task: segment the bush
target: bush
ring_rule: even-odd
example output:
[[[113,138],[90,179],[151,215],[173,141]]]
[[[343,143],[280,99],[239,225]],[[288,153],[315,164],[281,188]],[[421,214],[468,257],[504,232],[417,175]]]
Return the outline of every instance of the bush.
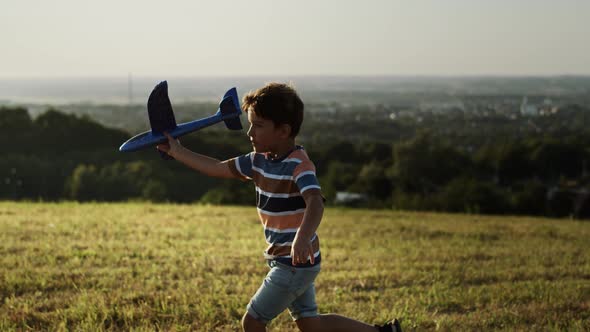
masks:
[[[546,213],[547,189],[539,180],[532,180],[522,183],[521,185],[514,188],[514,192],[512,200],[513,211],[519,214],[542,215]]]
[[[206,204],[216,204],[214,205],[226,204],[255,205],[255,190],[252,182],[245,183],[234,180],[225,180],[222,185],[208,191],[200,198],[199,202]]]
[[[82,201],[96,200],[111,201],[119,201],[137,198],[141,198],[151,200],[164,200],[167,192],[165,186],[154,177],[155,172],[150,164],[141,161],[126,163],[116,162],[98,169],[95,165],[80,165],[76,167],[71,176],[67,181],[65,191],[70,199]]]
[[[446,185],[441,192],[436,195],[436,201],[440,210],[455,212],[480,213],[487,213],[504,214],[509,211],[508,197],[507,193],[492,183],[486,182],[482,182],[472,178],[461,177],[453,180]]]

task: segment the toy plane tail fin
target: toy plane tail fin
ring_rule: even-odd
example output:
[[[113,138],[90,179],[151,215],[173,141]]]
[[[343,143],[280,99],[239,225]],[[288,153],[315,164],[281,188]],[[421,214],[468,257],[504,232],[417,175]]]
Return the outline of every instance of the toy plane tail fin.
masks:
[[[170,100],[168,94],[168,88],[167,81],[162,81],[154,88],[149,97],[148,102],[148,115],[153,134],[154,132],[159,134],[173,129],[177,126]]]
[[[231,130],[241,130],[242,128],[239,116],[241,114],[241,110],[237,94],[236,88],[234,87],[226,92],[220,104],[219,109],[222,117],[225,123],[227,128]]]

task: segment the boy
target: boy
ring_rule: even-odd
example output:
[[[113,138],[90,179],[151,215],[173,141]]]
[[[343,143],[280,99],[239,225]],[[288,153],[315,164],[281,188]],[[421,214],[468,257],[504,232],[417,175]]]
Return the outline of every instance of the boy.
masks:
[[[318,315],[315,299],[314,281],[320,270],[321,255],[316,231],[323,215],[324,201],[315,172],[315,167],[301,146],[294,145],[303,119],[303,103],[293,88],[284,84],[270,83],[265,86],[244,96],[242,107],[247,114],[250,127],[248,133],[254,152],[232,159],[221,161],[195,153],[181,146],[180,142],[167,135],[169,143],[158,145],[158,149],[167,153],[172,157],[190,167],[209,176],[253,180],[256,186],[256,197],[258,213],[264,228],[266,240],[269,245],[264,254],[270,270],[262,284],[250,301],[242,320],[243,331],[266,331],[266,324],[288,308],[300,331],[385,331],[398,332],[402,330],[397,319],[382,326],[373,326],[335,314]]]

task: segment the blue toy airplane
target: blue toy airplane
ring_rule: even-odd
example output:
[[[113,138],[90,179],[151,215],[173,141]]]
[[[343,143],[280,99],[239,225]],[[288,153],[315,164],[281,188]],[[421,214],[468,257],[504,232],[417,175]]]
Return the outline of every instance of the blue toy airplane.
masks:
[[[219,108],[215,114],[208,117],[177,125],[169,98],[167,81],[162,81],[154,88],[149,97],[147,106],[149,119],[152,130],[137,135],[128,140],[119,147],[120,152],[129,152],[167,142],[165,132],[176,138],[212,125],[219,122],[224,121],[228,129],[233,130],[241,130],[242,126],[239,118],[241,111],[236,89],[235,87],[227,91],[220,102]],[[161,150],[160,152],[163,158],[168,159],[173,159]]]

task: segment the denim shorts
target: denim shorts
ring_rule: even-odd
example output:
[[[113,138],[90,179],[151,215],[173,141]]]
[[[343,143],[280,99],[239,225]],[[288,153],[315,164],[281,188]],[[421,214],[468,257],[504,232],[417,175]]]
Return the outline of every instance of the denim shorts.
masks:
[[[259,289],[250,301],[247,307],[248,314],[254,318],[266,324],[276,317],[287,308],[293,320],[297,320],[301,318],[314,317],[318,316],[318,312],[315,297],[314,281],[320,271],[320,263],[312,267],[301,268],[297,268],[273,261],[268,262],[270,270]]]

